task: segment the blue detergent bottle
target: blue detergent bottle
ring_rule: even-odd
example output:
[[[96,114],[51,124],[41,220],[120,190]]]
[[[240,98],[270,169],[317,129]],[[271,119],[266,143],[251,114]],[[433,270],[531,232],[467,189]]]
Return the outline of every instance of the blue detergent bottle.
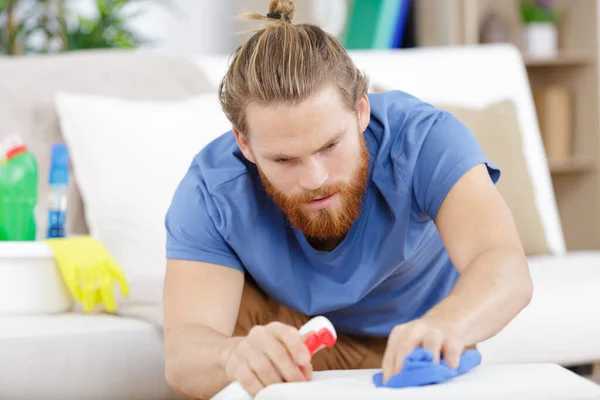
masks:
[[[56,144],[52,147],[51,158],[51,162],[49,174],[49,194],[48,217],[47,238],[54,238],[65,237],[66,230],[67,199],[69,180],[69,157],[67,147],[63,144]]]

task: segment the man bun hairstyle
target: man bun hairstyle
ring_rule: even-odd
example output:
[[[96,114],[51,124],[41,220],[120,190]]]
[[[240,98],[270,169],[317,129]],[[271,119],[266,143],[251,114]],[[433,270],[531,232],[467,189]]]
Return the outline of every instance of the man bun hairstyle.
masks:
[[[244,135],[248,135],[245,114],[246,107],[249,103],[270,104],[275,103],[296,104],[308,98],[327,86],[332,85],[337,88],[346,107],[354,112],[358,103],[368,90],[368,78],[359,71],[339,40],[319,27],[312,24],[294,24],[293,20],[296,13],[294,0],[271,0],[267,14],[251,13],[243,15],[247,19],[264,22],[267,26],[258,30],[234,52],[227,72],[219,86],[219,99],[224,112],[234,127]]]

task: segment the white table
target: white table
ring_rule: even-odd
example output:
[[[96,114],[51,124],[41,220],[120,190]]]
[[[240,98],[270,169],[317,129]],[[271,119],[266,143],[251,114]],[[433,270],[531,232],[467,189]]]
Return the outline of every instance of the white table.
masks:
[[[377,370],[326,371],[314,373],[312,382],[304,383],[288,383],[269,386],[259,393],[254,399],[261,400],[297,400],[306,399],[317,400],[350,399],[508,399],[600,399],[600,386],[556,364],[517,364],[515,365],[481,365],[468,373],[441,384],[428,386],[397,389],[377,388],[372,384],[371,377]],[[219,393],[213,399],[246,400],[251,398],[236,384],[232,384]]]

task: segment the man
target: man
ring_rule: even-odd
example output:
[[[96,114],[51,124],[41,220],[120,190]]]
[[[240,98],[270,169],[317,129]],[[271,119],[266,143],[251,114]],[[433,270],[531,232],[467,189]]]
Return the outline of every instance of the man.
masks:
[[[164,295],[166,372],[169,382],[180,394],[207,399],[232,381],[238,381],[252,395],[272,383],[309,380],[313,369],[382,368],[385,380],[402,369],[403,359],[419,346],[431,351],[437,363],[442,357],[455,368],[463,351],[496,334],[529,303],[533,288],[527,264],[511,214],[494,186],[500,172],[486,159],[472,133],[454,117],[402,92],[367,94],[368,84],[339,42],[315,26],[293,24],[293,1],[272,1],[268,16],[251,15],[270,23],[238,49],[220,88],[221,103],[234,128],[199,152],[175,193],[166,221],[168,259]],[[310,357],[297,329],[313,315],[326,315],[339,332],[339,343]]]

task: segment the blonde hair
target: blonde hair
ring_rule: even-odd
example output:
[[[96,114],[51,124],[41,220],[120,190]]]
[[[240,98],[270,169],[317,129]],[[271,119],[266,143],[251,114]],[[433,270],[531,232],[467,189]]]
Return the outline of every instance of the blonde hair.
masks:
[[[292,24],[295,13],[294,0],[272,0],[269,7],[269,14],[248,13],[244,17],[265,22],[268,26],[259,30],[235,51],[227,72],[219,86],[219,95],[222,108],[234,127],[247,136],[247,128],[245,114],[246,106],[251,102],[262,104],[282,103],[289,104],[296,104],[306,99],[328,85],[334,85],[339,91],[346,107],[351,111],[355,111],[357,105],[368,89],[368,78],[358,70],[342,44],[334,37],[317,26],[310,24]]]

